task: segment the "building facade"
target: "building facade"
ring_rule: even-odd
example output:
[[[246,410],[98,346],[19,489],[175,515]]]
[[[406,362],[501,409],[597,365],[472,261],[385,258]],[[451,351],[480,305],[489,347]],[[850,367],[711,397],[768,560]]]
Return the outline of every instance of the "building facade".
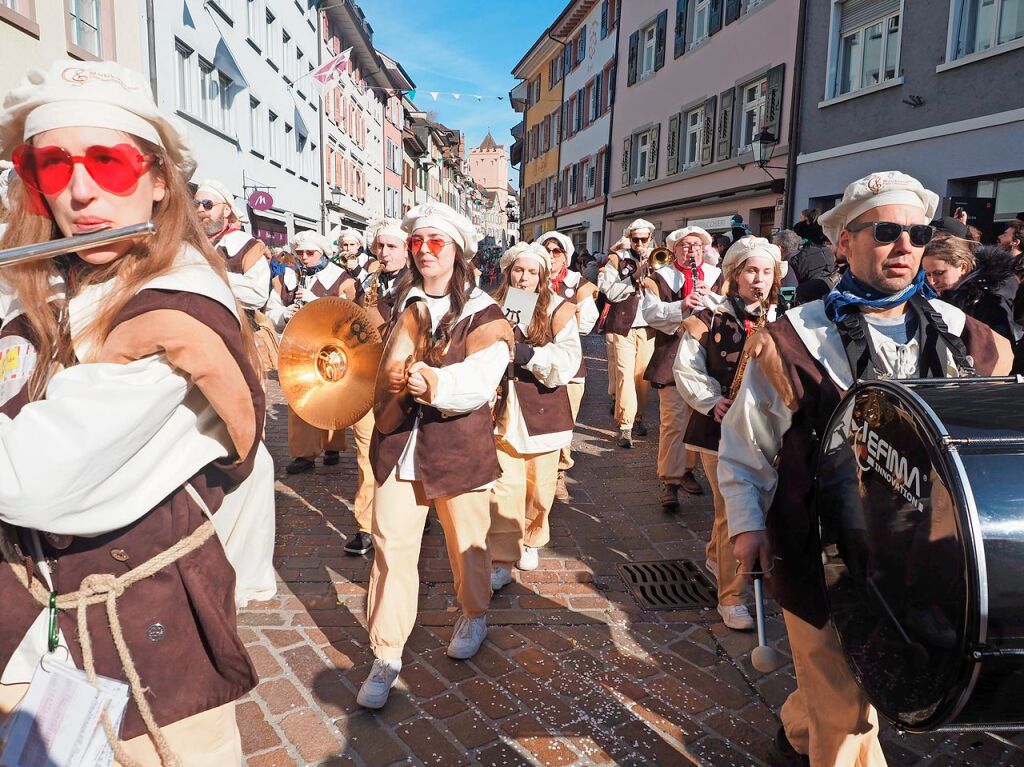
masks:
[[[795,208],[814,207],[824,210],[832,207],[847,183],[877,170],[897,169],[919,178],[926,187],[943,196],[943,213],[963,206],[988,240],[1002,229],[1001,223],[1024,211],[1024,154],[1019,150],[1024,129],[1024,92],[1013,86],[1024,66],[1024,9],[1017,3],[1001,0],[981,3],[962,0],[931,4],[885,0],[842,2],[807,3],[805,62],[800,111]]]
[[[606,218],[608,243],[615,242],[628,222],[641,216],[657,224],[656,240],[680,226],[699,225],[710,231],[728,231],[733,217],[740,216],[754,234],[765,235],[783,224],[784,196],[800,4],[797,0],[636,0],[624,4],[621,12],[611,151],[610,190]],[[753,161],[754,141],[765,130],[778,141],[771,169],[764,170]]]
[[[574,0],[550,27],[549,34],[565,42],[560,59],[556,57],[552,73],[563,81],[563,95],[559,160],[559,191],[556,218],[557,228],[571,238],[577,251],[599,252],[604,248],[604,223],[606,183],[610,159],[608,151],[615,77],[618,3],[607,0]]]
[[[522,214],[520,229],[521,239],[531,241],[545,231],[554,228],[558,196],[559,172],[559,137],[561,133],[563,79],[555,74],[556,61],[559,66],[563,60],[563,44],[544,33],[512,71],[512,75],[523,82],[509,93],[513,108],[524,114],[521,144],[520,182]],[[514,160],[520,154],[515,151]]]
[[[508,221],[509,155],[506,146],[497,144],[489,130],[479,147],[469,149],[470,173],[476,185],[482,192],[481,206],[484,210],[484,225],[482,233],[485,237],[491,237],[495,245],[507,246],[510,234]]]
[[[402,92],[414,90],[415,84],[397,61],[379,51],[378,55],[385,66],[394,90],[385,91],[383,136],[384,144],[383,166],[384,194],[384,216],[392,218],[401,218],[404,212],[403,205],[403,180],[405,165],[403,136],[406,122],[406,99]]]
[[[70,3],[66,0],[1,0],[0,5],[0,42],[7,63],[0,74],[0,93],[5,93],[18,84],[28,68],[48,69],[54,59],[75,58],[83,60],[114,60],[138,71],[145,70],[147,22],[143,3],[133,3],[126,8],[118,4],[116,16],[114,0],[97,0],[91,3]]]

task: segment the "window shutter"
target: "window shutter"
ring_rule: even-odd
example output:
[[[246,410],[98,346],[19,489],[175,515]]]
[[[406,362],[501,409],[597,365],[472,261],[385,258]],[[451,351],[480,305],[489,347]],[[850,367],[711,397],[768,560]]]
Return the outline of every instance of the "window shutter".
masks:
[[[706,100],[704,107],[704,124],[702,128],[700,154],[700,161],[701,165],[707,165],[711,163],[713,159],[714,133],[715,117],[717,100],[717,96],[712,96]]]
[[[581,29],[579,40],[579,57],[578,57],[581,62],[586,58],[586,36],[586,24]]]
[[[767,90],[765,108],[765,119],[764,128],[772,133],[777,139],[781,139],[780,133],[781,127],[782,104],[785,70],[785,65],[781,64],[769,70],[767,77]]]
[[[900,10],[900,0],[848,0],[842,4],[841,13],[840,35],[845,35],[872,22],[877,21]]]
[[[627,136],[624,140],[622,159],[621,163],[622,179],[622,187],[626,187],[630,186],[630,168],[632,136]]]
[[[650,129],[649,158],[646,179],[649,181],[657,178],[658,157],[658,153],[660,133],[660,124]]]
[[[629,38],[628,64],[627,81],[627,85],[631,86],[636,83],[637,78],[639,39],[640,31],[634,31]]]
[[[656,30],[655,57],[654,70],[658,71],[664,66],[665,60],[667,28],[668,11],[664,10],[657,16]]]
[[[560,107],[554,113],[555,123],[555,127],[554,131],[555,141],[560,142],[562,137],[561,135],[562,127],[562,111]]]
[[[724,0],[711,0],[710,4],[709,19],[709,36],[714,35],[722,29],[723,17],[723,6]]]
[[[596,169],[597,157],[596,155],[592,155],[588,163],[587,170],[587,177],[588,195],[587,199],[594,199],[596,195]]]
[[[583,130],[584,124],[584,118],[586,102],[585,95],[585,88],[580,88],[577,93],[577,106],[576,129],[577,132]]]
[[[720,94],[720,107],[718,125],[716,136],[716,149],[715,153],[718,160],[729,159],[732,155],[733,135],[733,117],[735,97],[735,89],[730,89]]]
[[[738,19],[741,14],[742,0],[726,0],[725,23],[727,25]]]
[[[578,165],[575,164],[571,166],[569,197],[569,204],[573,204],[577,202],[578,174]]]
[[[600,39],[604,40],[608,32],[608,22],[609,0],[603,0],[601,5],[600,26]]]
[[[674,57],[677,58],[684,54],[686,49],[686,36],[688,5],[688,0],[676,0],[676,17],[675,26]]]
[[[678,112],[670,117],[668,125],[668,132],[666,150],[667,159],[666,176],[672,175],[676,173],[678,168],[678,159],[679,139],[681,115]]]

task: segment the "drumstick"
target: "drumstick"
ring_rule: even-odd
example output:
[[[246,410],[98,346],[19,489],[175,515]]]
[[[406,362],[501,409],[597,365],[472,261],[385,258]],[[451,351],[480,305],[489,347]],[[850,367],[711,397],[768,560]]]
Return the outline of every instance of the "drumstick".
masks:
[[[752,652],[751,661],[754,668],[763,673],[769,673],[779,668],[784,662],[781,654],[776,650],[768,645],[765,624],[763,596],[763,574],[759,562],[755,562],[753,577],[756,622],[758,645]]]
[[[922,644],[912,641],[897,618],[887,602],[871,578],[869,577],[866,581],[871,591],[880,603],[903,640],[906,644],[912,662],[919,667],[926,665],[929,658],[928,651]]]

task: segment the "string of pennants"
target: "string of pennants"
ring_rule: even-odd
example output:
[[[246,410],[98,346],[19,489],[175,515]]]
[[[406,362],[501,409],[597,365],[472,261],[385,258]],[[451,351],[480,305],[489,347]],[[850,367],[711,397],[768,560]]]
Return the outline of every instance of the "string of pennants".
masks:
[[[440,97],[449,98],[457,101],[464,100],[471,100],[477,102],[489,101],[493,100],[504,101],[508,99],[505,95],[492,96],[487,96],[476,94],[470,94],[458,92],[426,91],[433,101],[438,101]],[[412,100],[414,100],[419,90],[400,90],[379,86],[367,86],[374,90],[381,90],[385,91],[390,95],[397,95],[400,93],[407,96]]]

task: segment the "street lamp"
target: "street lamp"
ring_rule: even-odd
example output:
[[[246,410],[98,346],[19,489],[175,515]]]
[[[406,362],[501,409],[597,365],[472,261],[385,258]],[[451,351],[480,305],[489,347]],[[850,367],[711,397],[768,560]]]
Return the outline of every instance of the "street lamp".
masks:
[[[333,186],[330,193],[331,195],[331,201],[335,207],[340,208],[343,200],[343,193],[342,189],[338,186]]]
[[[768,129],[762,129],[754,138],[752,145],[753,159],[760,169],[765,169],[769,165],[778,142],[778,140]]]

